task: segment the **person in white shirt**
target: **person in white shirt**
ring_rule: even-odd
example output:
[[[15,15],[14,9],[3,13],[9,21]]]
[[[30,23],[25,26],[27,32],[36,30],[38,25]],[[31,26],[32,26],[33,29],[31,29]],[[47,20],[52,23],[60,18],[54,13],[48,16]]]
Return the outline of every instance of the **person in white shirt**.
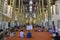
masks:
[[[53,33],[54,31],[51,27],[49,30],[49,33]]]
[[[26,25],[26,30],[33,30],[33,26],[32,25],[28,23],[27,27]]]
[[[24,33],[22,29],[20,32],[20,37],[23,38],[24,37]]]
[[[15,35],[14,32],[10,32],[10,37],[13,37]]]

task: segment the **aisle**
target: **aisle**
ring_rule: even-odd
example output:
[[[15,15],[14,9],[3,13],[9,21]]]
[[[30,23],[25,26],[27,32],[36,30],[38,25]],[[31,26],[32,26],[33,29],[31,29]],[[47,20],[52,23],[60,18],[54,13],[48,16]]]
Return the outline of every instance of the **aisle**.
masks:
[[[28,32],[25,32],[25,38],[20,38],[19,36],[19,32],[16,32],[16,33],[15,37],[7,37],[7,40],[52,40],[51,37],[51,35],[47,32],[36,32],[32,31],[32,33],[33,37],[30,39],[26,38],[26,33]]]

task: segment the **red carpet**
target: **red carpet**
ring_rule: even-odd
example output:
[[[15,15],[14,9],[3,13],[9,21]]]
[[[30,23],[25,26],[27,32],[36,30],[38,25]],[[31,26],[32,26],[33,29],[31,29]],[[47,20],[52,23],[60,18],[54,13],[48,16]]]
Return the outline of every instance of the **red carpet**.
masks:
[[[34,36],[30,39],[26,38],[26,33],[28,32],[24,32],[25,34],[25,38],[20,38],[19,36],[19,32],[16,32],[16,35],[13,37],[7,37],[7,40],[52,40],[51,35],[47,32],[38,32],[30,31],[32,32],[32,36]]]

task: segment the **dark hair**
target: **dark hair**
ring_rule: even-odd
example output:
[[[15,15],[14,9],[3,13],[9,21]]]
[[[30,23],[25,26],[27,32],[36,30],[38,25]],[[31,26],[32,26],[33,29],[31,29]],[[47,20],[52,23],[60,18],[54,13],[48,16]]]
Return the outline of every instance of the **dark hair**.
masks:
[[[27,25],[30,25],[28,22]]]
[[[22,29],[21,31],[23,31]]]
[[[30,32],[30,30],[27,31]]]
[[[58,35],[58,33],[55,34]]]
[[[43,26],[42,28],[44,29],[46,27]]]

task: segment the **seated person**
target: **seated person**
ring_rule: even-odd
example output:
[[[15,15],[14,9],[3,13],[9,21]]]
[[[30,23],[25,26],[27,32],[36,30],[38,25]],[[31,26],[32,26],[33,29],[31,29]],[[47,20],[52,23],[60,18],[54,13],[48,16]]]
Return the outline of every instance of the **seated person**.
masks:
[[[51,27],[49,30],[49,33],[53,33],[54,31]]]
[[[41,31],[44,32],[45,28],[46,27],[42,27]]]
[[[34,31],[37,32],[38,30],[38,28],[34,28]]]
[[[60,36],[60,28],[58,28],[57,31]]]
[[[10,37],[13,37],[15,35],[14,32],[10,32]]]
[[[22,29],[20,32],[20,37],[23,38],[24,37],[24,33]]]
[[[41,30],[41,27],[38,27],[38,32],[42,31]]]
[[[55,37],[56,36],[56,32],[53,32],[52,37]]]
[[[57,32],[55,37],[54,38],[53,36],[54,40],[60,40],[60,37]]]
[[[31,32],[29,30],[27,33],[27,38],[31,38],[32,36]]]

